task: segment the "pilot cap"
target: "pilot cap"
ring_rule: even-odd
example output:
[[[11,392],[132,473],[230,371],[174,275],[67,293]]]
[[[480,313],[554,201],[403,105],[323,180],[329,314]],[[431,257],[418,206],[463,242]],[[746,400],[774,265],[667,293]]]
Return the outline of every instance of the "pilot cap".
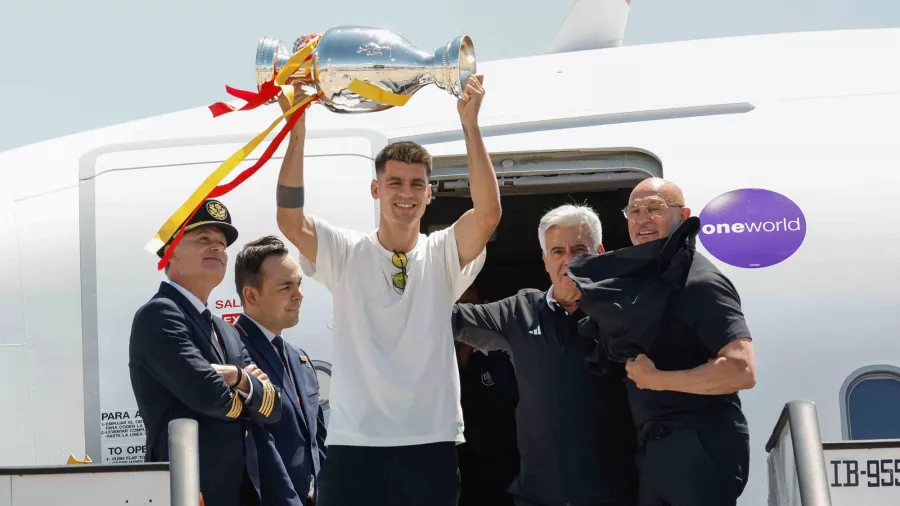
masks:
[[[227,208],[220,201],[213,199],[206,199],[185,227],[185,233],[198,228],[206,226],[213,226],[222,231],[226,238],[226,247],[231,245],[238,239],[238,232],[231,222],[231,216]],[[166,246],[172,242],[177,234],[175,234],[166,244],[157,251],[158,256],[162,259]]]

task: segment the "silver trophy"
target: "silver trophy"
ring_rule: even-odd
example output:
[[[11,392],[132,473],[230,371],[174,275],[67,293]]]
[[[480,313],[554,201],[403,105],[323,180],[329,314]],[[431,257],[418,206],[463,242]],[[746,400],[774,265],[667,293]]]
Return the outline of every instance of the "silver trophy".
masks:
[[[473,41],[467,36],[463,35],[429,53],[419,50],[403,37],[384,29],[348,26],[332,28],[323,33],[312,53],[309,68],[298,70],[288,79],[288,83],[299,82],[320,95],[318,101],[334,112],[351,113],[382,111],[393,106],[366,98],[348,89],[353,80],[357,79],[396,94],[410,96],[423,87],[432,83],[457,97],[461,97],[463,84],[469,76],[476,73],[476,61]],[[294,52],[274,37],[265,37],[259,41],[256,59],[257,87],[274,78]]]

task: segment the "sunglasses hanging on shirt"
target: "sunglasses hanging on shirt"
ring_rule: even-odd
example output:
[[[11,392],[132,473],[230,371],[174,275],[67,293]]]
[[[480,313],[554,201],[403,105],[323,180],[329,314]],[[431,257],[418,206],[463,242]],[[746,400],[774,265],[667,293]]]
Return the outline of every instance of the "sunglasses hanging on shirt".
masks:
[[[401,294],[404,292],[408,277],[406,269],[407,267],[407,256],[403,253],[395,251],[392,257],[392,262],[393,266],[401,270],[401,272],[397,273],[392,276],[392,284],[395,290],[396,291]]]

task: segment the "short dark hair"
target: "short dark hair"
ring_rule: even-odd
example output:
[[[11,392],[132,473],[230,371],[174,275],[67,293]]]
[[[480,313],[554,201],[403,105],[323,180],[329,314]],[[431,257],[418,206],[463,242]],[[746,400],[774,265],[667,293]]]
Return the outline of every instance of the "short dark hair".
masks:
[[[376,175],[379,176],[383,173],[387,162],[393,160],[411,164],[424,164],[426,168],[426,174],[429,179],[432,171],[432,158],[429,152],[425,148],[418,144],[410,141],[400,141],[385,146],[378,154],[375,159],[375,163]]]
[[[283,241],[272,235],[268,235],[247,243],[238,254],[235,261],[235,285],[239,297],[243,303],[242,289],[247,285],[259,289],[261,285],[261,273],[262,263],[270,256],[276,255],[281,256],[290,254]]]

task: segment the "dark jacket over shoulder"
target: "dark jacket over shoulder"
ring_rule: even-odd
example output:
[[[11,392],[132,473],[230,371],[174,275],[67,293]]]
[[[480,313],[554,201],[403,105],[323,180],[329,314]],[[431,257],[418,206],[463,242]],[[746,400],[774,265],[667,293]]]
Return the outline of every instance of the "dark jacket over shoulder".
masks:
[[[695,240],[700,221],[694,216],[683,223],[667,238],[598,255],[583,255],[570,260],[567,273],[583,294],[578,307],[588,315],[602,337],[597,353],[623,363],[641,353],[646,354],[658,335],[668,306],[683,290],[695,253]],[[603,373],[598,363],[595,371]],[[591,361],[597,363],[600,359],[595,358]]]
[[[319,404],[319,387],[316,372],[305,353],[284,342],[288,367],[288,371],[272,344],[253,321],[242,315],[235,324],[253,362],[265,372],[284,394],[281,399],[282,416],[278,422],[256,427],[254,433],[257,444],[263,496],[270,498],[269,504],[288,505],[303,505],[313,480],[318,474],[326,456],[324,412]]]
[[[245,472],[258,492],[259,477],[254,440],[249,436],[250,422],[274,423],[281,417],[280,391],[269,382],[262,382],[252,375],[248,375],[253,390],[250,398],[245,402],[236,390],[229,388],[222,377],[212,368],[211,363],[230,364],[243,368],[251,362],[235,329],[217,317],[213,317],[213,325],[224,343],[226,356],[222,359],[210,340],[211,326],[189,301],[172,286],[164,282],[155,296],[137,311],[133,321],[129,350],[129,367],[133,391],[145,425],[147,442],[145,460],[149,462],[168,461],[168,423],[174,419],[189,418],[198,421],[199,430],[200,486],[207,506],[239,506]]]
[[[452,321],[456,339],[481,349],[504,350],[511,353],[519,389],[517,426],[521,458],[520,472],[509,488],[510,493],[539,504],[587,504],[609,502],[629,504],[633,501],[636,488],[636,469],[633,461],[636,444],[624,383],[624,365],[613,364],[614,371],[604,376],[589,374],[585,360],[596,347],[595,339],[578,334],[585,315],[578,312],[568,316],[561,307],[548,305],[545,291],[523,290],[516,295],[496,302],[481,305],[461,304],[454,307]]]
[[[695,242],[700,225],[698,218],[692,217],[681,224],[669,237],[599,255],[586,255],[573,259],[569,265],[570,276],[583,293],[580,305],[601,337],[597,352],[623,362],[639,353],[646,354],[660,371],[688,370],[701,366],[717,356],[721,349],[734,340],[751,337],[736,288],[706,257],[696,251]],[[738,394],[701,395],[670,391],[643,390],[628,380],[630,407],[642,440],[679,427],[702,428],[712,425],[726,426],[745,433],[749,431]]]

